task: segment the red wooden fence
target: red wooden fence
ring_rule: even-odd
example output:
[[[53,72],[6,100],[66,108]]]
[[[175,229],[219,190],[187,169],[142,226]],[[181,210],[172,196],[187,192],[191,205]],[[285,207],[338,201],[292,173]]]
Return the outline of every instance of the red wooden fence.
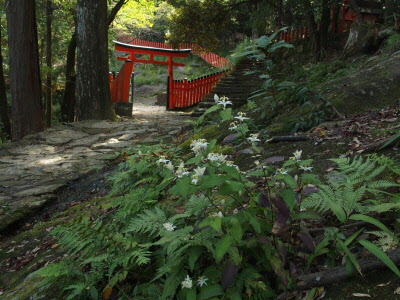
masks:
[[[222,71],[217,73],[216,73],[191,80],[183,79],[185,80],[174,80],[170,78],[171,82],[170,86],[169,95],[168,109],[181,108],[188,107],[197,103],[204,99],[212,90],[217,84],[221,78],[227,71]]]

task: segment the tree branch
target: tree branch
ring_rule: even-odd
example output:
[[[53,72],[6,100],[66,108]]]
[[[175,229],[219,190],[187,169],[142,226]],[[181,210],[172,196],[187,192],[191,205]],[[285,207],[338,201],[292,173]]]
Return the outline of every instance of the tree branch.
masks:
[[[108,17],[108,26],[112,25],[111,24],[114,20],[117,14],[124,4],[125,4],[130,0],[119,0],[115,6],[112,9]]]

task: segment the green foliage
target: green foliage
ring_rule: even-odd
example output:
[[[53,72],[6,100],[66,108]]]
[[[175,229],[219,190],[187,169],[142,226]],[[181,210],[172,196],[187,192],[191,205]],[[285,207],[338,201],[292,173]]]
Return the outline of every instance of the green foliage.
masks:
[[[388,38],[386,39],[384,44],[383,51],[388,54],[391,54],[400,51],[400,34],[393,34]]]
[[[352,161],[348,158],[331,159],[337,163],[343,177],[337,181],[335,180],[329,180],[328,184],[319,186],[320,191],[311,195],[303,201],[302,206],[307,209],[310,208],[314,209],[321,213],[331,210],[341,223],[346,223],[349,217],[355,212],[365,213],[374,211],[383,212],[395,209],[400,209],[399,204],[384,199],[383,201],[375,197],[382,193],[384,189],[400,186],[397,184],[389,181],[376,179],[384,170],[385,166],[377,167],[376,163],[369,159],[364,161],[361,157],[355,157]]]

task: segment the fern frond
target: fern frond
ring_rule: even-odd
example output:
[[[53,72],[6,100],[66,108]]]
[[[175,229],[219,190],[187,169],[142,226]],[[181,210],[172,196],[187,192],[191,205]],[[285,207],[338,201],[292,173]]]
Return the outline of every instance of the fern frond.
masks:
[[[127,228],[125,232],[133,232],[142,234],[145,233],[152,235],[161,229],[163,224],[166,222],[166,215],[160,208],[156,207],[155,208],[146,210],[131,221]]]

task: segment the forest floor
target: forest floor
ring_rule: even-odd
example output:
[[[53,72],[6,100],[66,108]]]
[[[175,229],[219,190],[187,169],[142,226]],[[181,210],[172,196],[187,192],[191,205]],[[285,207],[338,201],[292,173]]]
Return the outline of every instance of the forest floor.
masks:
[[[164,106],[154,105],[156,100],[155,93],[163,87],[139,87],[136,95],[138,100],[133,104],[133,118],[124,118],[117,122],[97,121],[88,121],[56,126],[44,132],[28,136],[19,142],[0,146],[0,299],[39,299],[42,290],[39,286],[40,279],[33,276],[34,272],[51,262],[60,260],[64,254],[57,243],[48,233],[55,227],[77,217],[95,217],[103,213],[101,206],[102,197],[109,192],[106,176],[111,175],[125,153],[135,149],[136,145],[156,144],[161,141],[168,142],[174,139],[182,140],[181,135],[191,126],[186,122],[189,118],[187,113],[167,112]],[[386,140],[400,125],[400,110],[398,105],[357,115],[350,116],[345,119],[322,124],[307,133],[307,140],[299,142],[264,143],[265,158],[279,155],[287,157],[300,148],[311,158],[319,160],[346,155],[355,155],[376,149],[376,144]],[[364,278],[359,277],[344,284],[335,285],[326,291],[324,299],[338,300],[343,299],[355,299],[353,293],[368,294],[371,299],[400,299],[395,293],[400,285],[400,281],[389,272],[383,271]],[[243,154],[234,158],[240,163],[249,165],[249,155]],[[321,164],[315,168],[322,174],[329,173],[330,166]],[[382,152],[390,152],[394,157],[399,158],[398,148],[392,148]],[[46,294],[45,299],[57,299]],[[235,150],[238,145],[228,143]]]

